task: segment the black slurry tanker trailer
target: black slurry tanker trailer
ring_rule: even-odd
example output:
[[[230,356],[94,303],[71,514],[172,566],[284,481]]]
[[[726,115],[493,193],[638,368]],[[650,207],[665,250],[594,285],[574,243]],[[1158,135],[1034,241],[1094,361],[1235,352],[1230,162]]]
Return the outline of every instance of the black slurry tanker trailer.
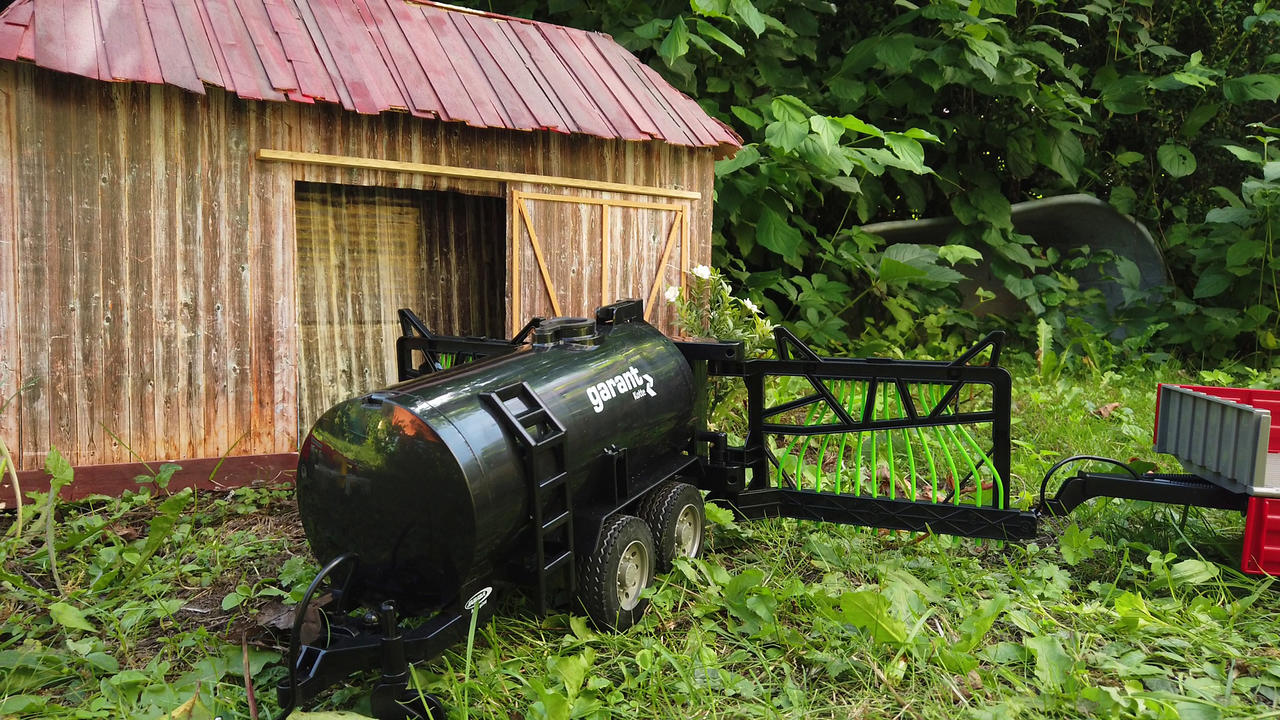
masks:
[[[1063,515],[1090,498],[1108,496],[1246,511],[1245,571],[1280,573],[1280,428],[1272,429],[1266,407],[1280,407],[1280,392],[1161,386],[1156,448],[1177,455],[1196,475],[1138,475],[1119,461],[1070,457],[1048,472],[1034,509],[1009,508],[1010,377],[998,364],[1003,335],[995,332],[952,362],[821,358],[784,329],[777,329],[775,359],[746,359],[739,343],[672,341],[644,321],[639,300],[601,307],[594,318],[533,320],[512,340],[434,336],[411,312],[400,310],[399,384],[339,404],[321,416],[300,449],[296,496],[306,535],[323,567],[298,607],[280,699],[287,711],[360,670],[381,669],[371,703],[378,718],[443,717],[435,700],[409,688],[408,662],[431,658],[464,638],[470,621],[487,613],[490,593],[521,589],[541,612],[577,603],[599,627],[627,629],[646,608],[642,590],[678,556],[697,556],[702,548],[705,494],[745,518],[788,517],[884,528],[1010,540],[1032,538],[1043,515]],[[740,446],[705,428],[707,380],[715,376],[740,379],[744,387],[747,436]],[[324,641],[303,645],[299,629],[323,586],[328,622]],[[1110,461],[1119,473],[1076,473],[1046,495],[1056,471],[1082,459]],[[401,627],[401,615],[413,616],[412,630]]]

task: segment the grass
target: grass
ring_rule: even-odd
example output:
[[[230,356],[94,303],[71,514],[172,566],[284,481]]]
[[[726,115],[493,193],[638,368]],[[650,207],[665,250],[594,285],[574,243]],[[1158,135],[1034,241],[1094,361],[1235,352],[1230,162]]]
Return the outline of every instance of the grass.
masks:
[[[464,646],[414,669],[421,688],[441,696],[457,717],[912,718],[992,717],[1209,718],[1280,718],[1280,599],[1273,581],[1238,573],[1241,518],[1231,514],[1121,501],[1094,501],[1067,519],[1048,522],[1035,543],[1007,544],[784,521],[738,524],[718,511],[707,556],[680,564],[651,590],[652,608],[638,626],[623,634],[599,633],[577,614],[535,615],[521,598],[504,598],[494,620],[479,626],[469,667]],[[288,490],[254,490],[164,497],[158,488],[144,486],[124,499],[57,505],[36,501],[20,538],[11,523],[3,541],[0,610],[0,717],[250,717],[244,674],[252,676],[259,718],[277,717],[274,695],[282,640],[270,620],[295,602],[313,569]],[[1061,456],[1082,452],[1151,461],[1170,472],[1179,468],[1149,450],[1155,381],[1194,379],[1142,369],[1043,380],[1028,366],[1015,369],[1013,504],[1028,505],[1044,471]],[[366,710],[368,684],[357,681],[326,696],[323,707]]]

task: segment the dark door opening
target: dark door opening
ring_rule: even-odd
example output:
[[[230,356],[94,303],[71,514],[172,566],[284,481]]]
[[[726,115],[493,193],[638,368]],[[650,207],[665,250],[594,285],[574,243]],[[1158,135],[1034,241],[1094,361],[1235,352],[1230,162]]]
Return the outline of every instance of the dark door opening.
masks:
[[[395,311],[402,307],[413,308],[434,332],[500,337],[504,333],[505,259],[505,201],[501,198],[449,192],[298,182],[295,187],[299,344],[299,417],[301,438],[323,411],[343,399],[382,387],[395,380],[394,340],[400,334]]]

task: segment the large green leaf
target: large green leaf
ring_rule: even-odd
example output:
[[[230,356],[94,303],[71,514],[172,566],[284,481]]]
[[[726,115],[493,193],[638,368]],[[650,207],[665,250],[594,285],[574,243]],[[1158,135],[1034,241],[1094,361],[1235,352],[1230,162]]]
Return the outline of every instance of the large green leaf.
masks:
[[[1046,689],[1061,690],[1070,682],[1074,663],[1072,659],[1066,652],[1058,638],[1052,635],[1041,635],[1028,638],[1025,643],[1035,656],[1035,675]]]
[[[659,47],[659,53],[669,66],[688,53],[690,36],[683,17],[677,17],[672,24],[671,29]]]
[[[1175,178],[1185,177],[1193,173],[1197,166],[1195,157],[1187,147],[1172,143],[1167,143],[1157,148],[1157,159],[1163,169],[1171,176]]]
[[[894,644],[901,644],[906,642],[908,635],[907,627],[891,613],[891,604],[885,596],[872,590],[862,590],[843,593],[838,600],[838,611],[836,619],[867,631],[875,642]]]
[[[1084,165],[1084,149],[1079,139],[1073,131],[1058,130],[1041,136],[1036,143],[1037,157],[1042,164],[1056,172],[1072,186],[1076,184]]]
[[[699,19],[694,20],[695,27],[699,35],[713,40],[728,48],[740,56],[745,56],[745,51],[742,46],[720,30],[706,21]]]
[[[89,632],[95,632],[96,628],[89,622],[81,610],[65,602],[53,602],[48,608],[51,617],[57,624],[67,629],[74,629]]]
[[[792,152],[798,149],[809,136],[809,126],[807,122],[788,120],[772,122],[767,126],[765,137],[766,142],[786,152]]]
[[[1203,299],[1216,297],[1226,290],[1232,284],[1232,276],[1226,273],[1214,271],[1206,273],[1200,277],[1193,292],[1193,298],[1198,299]]]
[[[731,157],[715,162],[715,173],[718,178],[745,167],[755,164],[760,159],[760,153],[755,145],[746,145]]]
[[[767,206],[763,206],[757,224],[756,240],[759,244],[789,260],[798,256],[803,240],[801,233],[776,212]]]
[[[1251,74],[1228,80],[1223,84],[1223,94],[1229,101],[1238,103],[1253,100],[1260,100],[1274,102],[1280,99],[1280,75],[1274,74]]]
[[[881,40],[877,45],[875,51],[876,57],[895,73],[903,73],[909,71],[913,59],[917,53],[914,36],[905,34],[897,34]]]
[[[751,0],[731,0],[730,6],[733,12],[758,37],[766,30],[766,18],[755,6]]]
[[[883,282],[891,284],[906,280],[922,278],[926,275],[925,270],[889,257],[882,257],[879,265],[878,276]]]

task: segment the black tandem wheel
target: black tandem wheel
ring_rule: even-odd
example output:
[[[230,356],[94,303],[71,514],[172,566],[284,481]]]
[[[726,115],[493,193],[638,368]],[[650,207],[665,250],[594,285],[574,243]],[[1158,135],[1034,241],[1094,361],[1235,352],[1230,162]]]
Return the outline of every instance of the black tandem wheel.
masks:
[[[654,537],[656,548],[656,566],[658,572],[665,572],[671,569],[673,561],[679,557],[695,558],[699,556],[702,549],[706,522],[703,496],[697,488],[685,482],[667,481],[648,493],[642,501],[638,514],[648,525]]]
[[[605,520],[596,546],[579,566],[579,580],[578,597],[588,615],[598,627],[624,630],[632,626],[643,614],[649,600],[641,595],[643,591],[651,582],[654,576],[654,544],[652,534],[647,524],[639,518],[631,515],[615,515]]]

